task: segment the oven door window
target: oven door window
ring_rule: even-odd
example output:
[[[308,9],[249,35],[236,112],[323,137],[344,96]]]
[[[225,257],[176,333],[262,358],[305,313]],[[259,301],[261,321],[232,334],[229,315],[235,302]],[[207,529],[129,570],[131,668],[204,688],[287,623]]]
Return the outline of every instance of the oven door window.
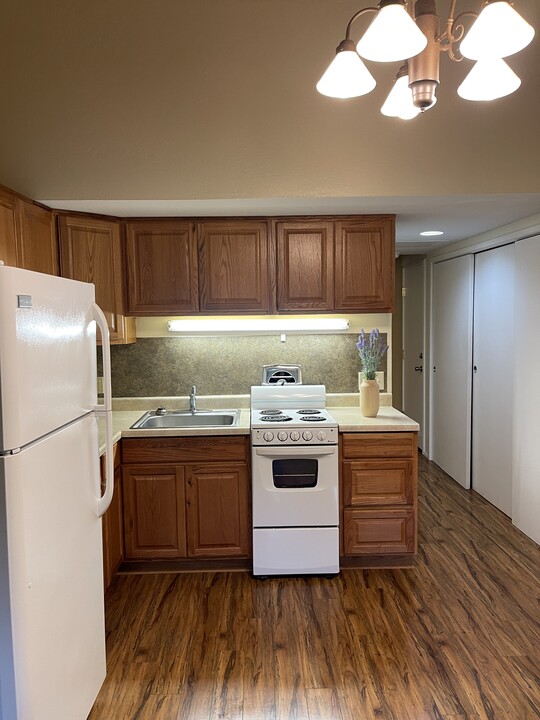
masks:
[[[318,476],[318,459],[289,458],[291,459],[285,459],[273,460],[272,465],[273,483],[276,488],[311,488],[316,487]]]

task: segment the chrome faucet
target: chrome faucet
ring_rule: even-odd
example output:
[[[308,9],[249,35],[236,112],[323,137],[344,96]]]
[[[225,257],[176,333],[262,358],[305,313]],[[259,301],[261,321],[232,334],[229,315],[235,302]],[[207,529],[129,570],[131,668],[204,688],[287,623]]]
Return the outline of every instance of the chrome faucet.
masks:
[[[190,412],[194,414],[197,410],[196,405],[196,386],[192,384],[190,395],[189,397],[190,401]]]

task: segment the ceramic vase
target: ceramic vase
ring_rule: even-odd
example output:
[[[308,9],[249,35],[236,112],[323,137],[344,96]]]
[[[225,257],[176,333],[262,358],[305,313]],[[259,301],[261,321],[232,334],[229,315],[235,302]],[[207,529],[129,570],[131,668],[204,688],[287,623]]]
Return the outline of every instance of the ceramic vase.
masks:
[[[376,417],[379,410],[379,386],[377,380],[369,380],[363,379],[360,385],[360,409],[363,416],[368,417]]]

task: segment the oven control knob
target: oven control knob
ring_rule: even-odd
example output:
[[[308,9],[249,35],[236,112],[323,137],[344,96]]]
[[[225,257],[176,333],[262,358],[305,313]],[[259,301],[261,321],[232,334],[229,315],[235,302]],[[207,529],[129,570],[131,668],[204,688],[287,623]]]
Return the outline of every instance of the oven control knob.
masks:
[[[280,441],[284,441],[287,440],[288,436],[287,432],[283,431],[279,431],[277,436]]]
[[[304,440],[309,441],[313,438],[313,435],[311,431],[307,431],[303,432],[302,436]]]
[[[271,432],[267,432],[269,431],[263,433],[263,439],[267,442],[271,442],[274,438],[274,434]]]
[[[321,430],[317,434],[317,438],[322,441],[326,439],[326,432]]]
[[[298,441],[300,438],[300,432],[296,431],[292,431],[290,434],[290,436],[291,440],[296,441]]]

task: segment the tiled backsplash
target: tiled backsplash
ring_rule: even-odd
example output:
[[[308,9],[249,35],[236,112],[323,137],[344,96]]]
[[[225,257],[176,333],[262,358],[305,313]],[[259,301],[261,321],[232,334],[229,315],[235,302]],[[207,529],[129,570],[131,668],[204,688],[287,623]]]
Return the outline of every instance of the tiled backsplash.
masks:
[[[113,346],[111,350],[113,397],[177,396],[189,394],[190,386],[195,383],[199,395],[249,394],[250,387],[261,383],[263,365],[272,363],[297,364],[302,365],[303,381],[310,384],[325,384],[329,393],[358,393],[358,374],[360,363],[355,344],[357,340],[355,334],[341,335],[289,335],[285,343],[277,336],[154,338],[141,338],[133,345]],[[386,356],[381,370],[386,371]]]

